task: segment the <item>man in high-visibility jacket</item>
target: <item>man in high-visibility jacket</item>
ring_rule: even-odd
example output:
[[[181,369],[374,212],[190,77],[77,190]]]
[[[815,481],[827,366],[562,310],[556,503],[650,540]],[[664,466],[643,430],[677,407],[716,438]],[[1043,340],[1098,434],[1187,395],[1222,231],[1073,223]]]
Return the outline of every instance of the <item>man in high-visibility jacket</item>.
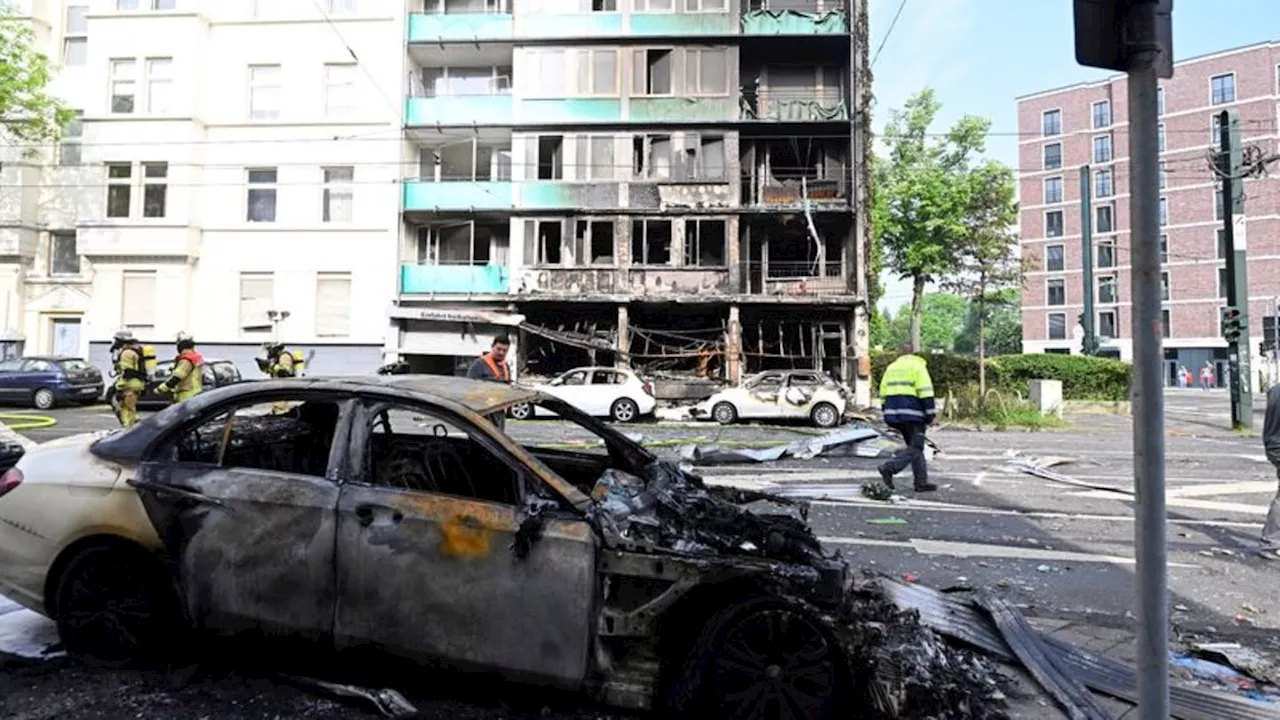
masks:
[[[924,450],[926,443],[926,427],[936,419],[936,408],[932,382],[925,360],[914,353],[911,345],[902,347],[902,354],[886,368],[880,384],[879,392],[882,402],[885,423],[902,435],[906,446],[878,468],[880,475],[887,486],[893,489],[893,477],[909,465],[912,469],[915,492],[935,491],[937,486],[929,482]]]
[[[467,378],[510,384],[512,380],[510,369],[507,363],[507,356],[510,346],[510,339],[505,335],[499,335],[493,339],[490,351],[484,353],[473,362],[467,373]],[[501,430],[505,428],[505,413],[495,413],[487,418]]]
[[[115,392],[111,399],[111,404],[121,425],[128,429],[139,421],[137,406],[139,396],[144,392],[148,378],[144,350],[129,330],[121,330],[114,335],[111,349],[113,364],[112,375],[115,379],[114,386]]]
[[[188,334],[184,332],[178,334],[176,345],[178,352],[170,377],[158,388],[163,392],[172,392],[176,402],[183,402],[201,393],[203,388],[203,358],[195,349],[194,339]]]

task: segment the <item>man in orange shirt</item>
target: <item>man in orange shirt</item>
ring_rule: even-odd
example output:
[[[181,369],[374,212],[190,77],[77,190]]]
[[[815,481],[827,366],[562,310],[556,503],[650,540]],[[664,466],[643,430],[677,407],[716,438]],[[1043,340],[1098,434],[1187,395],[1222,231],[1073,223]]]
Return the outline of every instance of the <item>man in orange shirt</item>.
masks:
[[[467,373],[467,378],[511,384],[511,372],[506,360],[508,351],[510,347],[510,339],[505,335],[498,335],[493,340],[490,351],[484,353],[476,360],[472,364]],[[495,413],[488,418],[500,429],[505,429],[505,413]]]

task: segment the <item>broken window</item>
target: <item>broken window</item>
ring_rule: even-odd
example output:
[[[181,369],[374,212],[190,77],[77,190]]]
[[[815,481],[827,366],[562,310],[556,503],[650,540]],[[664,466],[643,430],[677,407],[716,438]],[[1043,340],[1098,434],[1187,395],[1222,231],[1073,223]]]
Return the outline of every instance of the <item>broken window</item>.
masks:
[[[577,139],[578,157],[575,166],[582,169],[580,179],[603,180],[613,180],[615,176],[615,169],[614,150],[615,140],[613,136],[581,136]]]
[[[585,219],[576,221],[575,230],[575,256],[579,264],[595,264],[610,265],[614,263],[613,252],[614,223],[610,221]]]
[[[633,165],[634,173],[637,178],[654,179],[671,179],[672,153],[672,139],[670,135],[641,135],[633,138]]]
[[[562,225],[561,220],[538,220],[536,224],[536,263],[544,265],[557,265],[561,263]]]
[[[537,160],[538,180],[560,180],[564,178],[563,155],[563,136],[557,135],[553,136],[538,136],[537,141]]]
[[[726,180],[725,145],[724,138],[721,136],[701,135],[687,138],[686,159],[691,179],[706,180]]]
[[[614,96],[618,95],[618,49],[591,49],[576,51],[577,67],[577,95]]]
[[[691,48],[686,50],[685,82],[684,95],[728,95],[728,50],[724,48]]]
[[[671,221],[666,219],[635,219],[632,224],[631,246],[632,250],[632,263],[640,265],[668,265],[671,261],[672,227]]]
[[[617,0],[591,0],[591,12],[618,12]]]
[[[338,403],[327,401],[290,402],[287,396],[218,413],[190,430],[180,434],[168,452],[180,463],[197,463],[229,468],[243,468],[324,478],[327,473],[331,448],[339,415]]]
[[[723,267],[726,263],[727,220],[722,219],[687,219],[685,223],[684,264],[690,266],[713,267]]]
[[[514,506],[519,498],[516,474],[510,466],[492,453],[475,428],[451,422],[441,415],[427,409],[405,405],[382,404],[369,408],[367,445],[364,449],[362,466],[365,481],[374,486],[412,492],[446,495]]]
[[[448,264],[485,265],[494,260],[495,253],[501,256],[498,264],[506,264],[505,254],[508,243],[508,230],[504,225],[488,226],[471,223],[459,223],[448,225],[434,225],[417,228],[417,262],[421,265],[443,265]]]
[[[659,49],[633,49],[632,94],[640,96],[671,95],[673,91],[672,84],[673,50],[669,48]]]

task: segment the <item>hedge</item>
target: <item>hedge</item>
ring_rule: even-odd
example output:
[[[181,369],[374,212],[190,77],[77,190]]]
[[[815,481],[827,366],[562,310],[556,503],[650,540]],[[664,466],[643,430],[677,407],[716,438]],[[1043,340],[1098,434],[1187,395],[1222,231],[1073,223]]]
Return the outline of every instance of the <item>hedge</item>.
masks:
[[[1127,400],[1132,374],[1131,365],[1120,361],[1079,355],[1045,354],[1023,354],[987,358],[987,382],[989,388],[1020,393],[1025,396],[1029,390],[1028,381],[1035,378],[1062,381],[1064,400]],[[937,396],[942,397],[978,381],[978,360],[975,356],[944,354],[925,355]],[[894,353],[877,353],[872,356],[872,375],[877,388],[884,370],[898,355]]]

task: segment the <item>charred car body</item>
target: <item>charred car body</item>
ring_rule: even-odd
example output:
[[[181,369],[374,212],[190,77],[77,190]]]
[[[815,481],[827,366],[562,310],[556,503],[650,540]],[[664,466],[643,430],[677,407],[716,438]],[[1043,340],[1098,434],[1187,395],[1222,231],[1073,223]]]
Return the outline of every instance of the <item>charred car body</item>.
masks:
[[[825,554],[807,524],[790,512],[755,514],[742,506],[772,498],[713,488],[562,402],[519,387],[429,376],[384,376],[365,379],[274,380],[219,388],[111,435],[65,439],[31,450],[0,484],[0,592],[56,620],[67,649],[95,655],[159,650],[187,629],[216,634],[304,638],[340,650],[368,648],[411,659],[585,692],[607,703],[630,708],[662,707],[676,716],[825,718],[867,704],[876,658],[876,637],[890,637],[895,614],[858,594],[845,561]],[[542,404],[600,439],[600,452],[522,447],[483,418],[519,403]],[[988,687],[957,682],[928,702],[976,708]],[[882,617],[871,624],[858,619],[872,609]]]

